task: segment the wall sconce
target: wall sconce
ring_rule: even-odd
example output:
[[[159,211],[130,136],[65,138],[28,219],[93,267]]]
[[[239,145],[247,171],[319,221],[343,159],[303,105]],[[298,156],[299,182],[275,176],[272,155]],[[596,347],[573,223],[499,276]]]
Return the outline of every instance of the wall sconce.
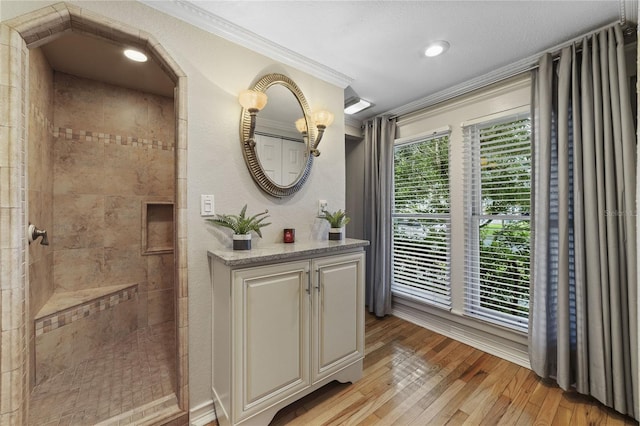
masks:
[[[267,95],[263,92],[252,90],[246,90],[241,92],[238,98],[239,102],[243,108],[247,109],[250,114],[251,121],[250,124],[249,138],[243,142],[249,145],[253,148],[255,145],[254,135],[256,122],[256,116],[257,112],[263,109],[267,103]]]
[[[249,138],[243,141],[254,149],[255,146],[255,136],[256,114],[266,106],[268,98],[264,92],[253,90],[245,90],[240,93],[238,98],[240,105],[249,112],[251,121],[250,120]],[[316,157],[321,154],[317,148],[327,127],[331,125],[334,119],[334,115],[330,112],[322,110],[312,114],[312,118],[315,123],[318,133],[313,145],[310,149],[311,154]],[[304,117],[296,120],[295,125],[298,130],[306,140],[308,133],[306,119]]]
[[[323,136],[325,129],[333,123],[334,117],[332,113],[325,110],[321,110],[313,113],[312,118],[316,125],[318,131],[318,135],[310,151],[316,158],[321,154],[317,148]]]
[[[303,117],[295,121],[295,126],[298,131],[299,132],[303,135],[303,139],[306,143],[307,134],[308,132],[307,130],[306,119]]]

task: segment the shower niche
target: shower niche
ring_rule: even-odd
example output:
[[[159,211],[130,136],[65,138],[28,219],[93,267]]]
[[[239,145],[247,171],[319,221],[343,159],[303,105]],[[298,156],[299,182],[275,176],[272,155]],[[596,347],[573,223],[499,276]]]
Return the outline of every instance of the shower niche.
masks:
[[[173,253],[174,217],[174,206],[172,202],[148,202],[144,201],[142,207],[142,233],[141,242],[143,255],[162,254]]]

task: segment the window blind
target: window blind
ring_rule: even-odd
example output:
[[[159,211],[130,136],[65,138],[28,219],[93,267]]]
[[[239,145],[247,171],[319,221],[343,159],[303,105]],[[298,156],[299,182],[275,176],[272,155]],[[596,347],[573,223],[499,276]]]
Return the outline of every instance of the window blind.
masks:
[[[450,206],[449,183],[449,132],[445,134],[438,134],[419,140],[396,145],[394,153],[394,202],[392,215],[393,221],[393,278],[392,289],[394,293],[406,295],[443,308],[451,308],[450,285]]]
[[[525,113],[463,127],[465,150],[465,233],[465,314],[525,332],[528,324],[529,297],[531,228],[530,223],[531,199],[531,126],[529,114]]]

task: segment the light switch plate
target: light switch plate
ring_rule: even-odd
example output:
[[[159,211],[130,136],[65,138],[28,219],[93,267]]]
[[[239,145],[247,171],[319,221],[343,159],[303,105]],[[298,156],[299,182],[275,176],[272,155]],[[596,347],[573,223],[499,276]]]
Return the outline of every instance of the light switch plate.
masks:
[[[324,216],[324,211],[328,209],[327,208],[328,204],[326,200],[318,200],[318,216]]]
[[[214,195],[201,195],[201,216],[206,217],[215,215],[214,210],[215,212],[214,205]]]

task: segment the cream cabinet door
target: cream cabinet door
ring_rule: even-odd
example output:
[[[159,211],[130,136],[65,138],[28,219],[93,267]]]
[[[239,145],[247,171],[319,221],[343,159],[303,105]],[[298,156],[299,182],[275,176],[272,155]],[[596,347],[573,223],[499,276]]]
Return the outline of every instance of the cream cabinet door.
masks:
[[[318,259],[312,262],[313,284],[313,344],[312,353],[313,375],[312,382],[314,383],[333,373],[347,365],[360,359],[364,354],[364,253],[330,257]]]
[[[237,421],[247,417],[309,386],[310,382],[310,323],[310,300],[309,261],[302,261],[245,269],[234,271],[233,284],[233,377],[232,382],[238,384],[234,390],[234,410]]]

